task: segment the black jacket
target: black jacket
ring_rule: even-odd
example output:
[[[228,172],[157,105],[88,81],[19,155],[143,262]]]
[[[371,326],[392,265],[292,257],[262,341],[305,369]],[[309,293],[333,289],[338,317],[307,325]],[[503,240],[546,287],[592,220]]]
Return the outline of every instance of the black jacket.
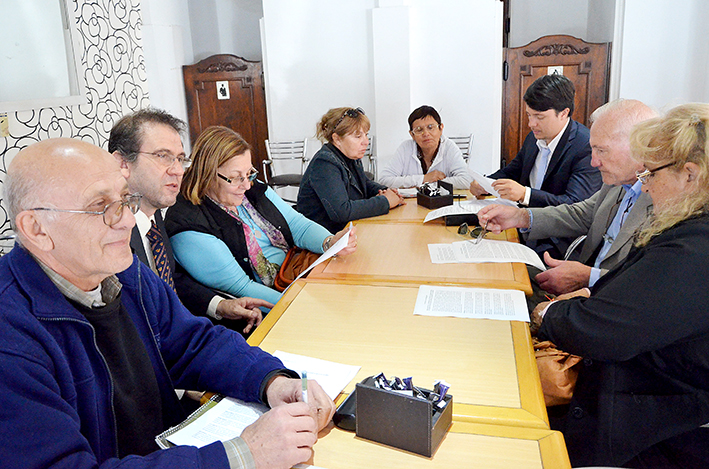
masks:
[[[252,280],[256,280],[255,276],[250,265],[244,231],[241,222],[231,216],[209,199],[205,197],[201,205],[194,205],[179,194],[175,204],[168,210],[165,223],[168,236],[173,236],[184,231],[194,231],[213,235],[225,243],[243,270]],[[254,181],[252,188],[246,192],[246,196],[255,209],[277,228],[283,235],[290,248],[294,245],[293,237],[286,220],[274,204],[266,197],[265,193],[268,186],[260,181]]]
[[[613,268],[595,284],[590,298],[561,301],[552,304],[545,315],[539,334],[541,339],[552,340],[560,349],[585,357],[569,411],[560,429],[564,433],[572,466],[621,465],[645,449],[670,438],[695,429],[709,422],[709,290],[706,279],[709,266],[709,215],[685,221],[656,237],[644,248],[632,250],[625,263]]]

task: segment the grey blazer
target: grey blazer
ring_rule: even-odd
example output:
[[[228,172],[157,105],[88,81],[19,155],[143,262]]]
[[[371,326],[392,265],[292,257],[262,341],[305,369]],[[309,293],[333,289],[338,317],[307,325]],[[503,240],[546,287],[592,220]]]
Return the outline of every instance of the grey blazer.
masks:
[[[603,241],[603,237],[615,214],[625,192],[621,186],[613,186],[604,184],[600,190],[588,199],[572,204],[530,209],[533,217],[533,225],[528,234],[529,239],[542,239],[552,237],[575,237],[583,235],[587,236],[577,260],[586,264]],[[652,212],[652,200],[648,194],[641,193],[627,217],[618,235],[600,266],[602,275],[625,260],[632,245],[634,233],[645,221]]]

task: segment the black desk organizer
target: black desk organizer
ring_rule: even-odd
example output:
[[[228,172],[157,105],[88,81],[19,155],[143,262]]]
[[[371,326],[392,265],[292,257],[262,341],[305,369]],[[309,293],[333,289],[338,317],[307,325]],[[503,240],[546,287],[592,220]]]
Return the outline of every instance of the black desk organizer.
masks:
[[[430,196],[423,193],[420,188],[417,191],[417,204],[430,209],[435,209],[453,204],[454,197],[453,194],[453,185],[439,180],[437,183],[439,187],[447,190],[449,194],[448,195]]]
[[[445,407],[435,412],[431,401],[405,395],[397,392],[378,388],[365,382],[356,384],[356,435],[371,440],[429,457],[433,455],[450,427],[452,420],[452,395],[444,396]],[[427,397],[431,391],[419,388]]]

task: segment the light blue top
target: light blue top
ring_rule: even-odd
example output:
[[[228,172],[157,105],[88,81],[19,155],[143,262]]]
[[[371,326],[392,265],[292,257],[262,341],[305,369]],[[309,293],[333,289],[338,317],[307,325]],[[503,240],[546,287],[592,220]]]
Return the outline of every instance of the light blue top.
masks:
[[[256,281],[251,280],[238,263],[225,243],[214,235],[194,231],[185,231],[175,235],[170,238],[175,258],[197,281],[212,288],[226,292],[237,297],[245,296],[264,299],[275,304],[281,298],[281,293]],[[281,213],[287,222],[297,246],[317,253],[323,253],[322,246],[325,238],[331,235],[325,228],[303,216],[282,200],[272,189],[268,188],[265,194]],[[239,205],[238,212],[240,219],[251,228],[265,257],[271,262],[279,265],[285,260],[285,252],[279,248],[272,245],[266,235],[251,218],[243,207]]]
[[[626,184],[622,185],[626,192],[619,206],[614,218],[603,237],[603,244],[595,262],[594,267],[592,267],[589,282],[589,286],[593,286],[597,282],[601,275],[600,264],[609,251],[615,239],[618,235],[626,218],[632,207],[640,195],[642,183],[637,181],[632,185]]]

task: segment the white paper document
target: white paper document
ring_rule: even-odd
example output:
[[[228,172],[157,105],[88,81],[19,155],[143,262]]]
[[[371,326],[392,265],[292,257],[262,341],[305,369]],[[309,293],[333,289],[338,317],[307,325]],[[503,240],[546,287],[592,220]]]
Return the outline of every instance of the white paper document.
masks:
[[[475,214],[481,209],[486,206],[496,204],[516,206],[518,204],[507,199],[493,198],[494,199],[472,200],[468,200],[439,208],[431,211],[427,214],[423,223],[445,216],[452,215]]]
[[[348,244],[352,226],[352,222],[350,222],[348,228],[347,234],[343,236],[317,259],[306,269],[297,276],[286,289],[283,293],[299,279],[305,275],[316,266],[328,259],[334,256],[347,246]]]
[[[475,181],[484,189],[490,194],[495,197],[500,197],[499,193],[492,187],[492,183],[496,180],[486,177],[476,171],[470,170],[470,173]]]
[[[437,316],[448,316],[464,318],[525,321],[529,323],[529,315],[524,293],[518,290],[510,290],[470,288],[423,285],[419,289],[414,311],[414,315]]]
[[[334,400],[339,394],[354,378],[361,368],[360,366],[342,364],[311,357],[289,353],[281,351],[276,351],[273,355],[281,360],[284,364],[286,368],[299,372],[306,371],[308,379],[317,381],[329,397]]]
[[[482,239],[477,245],[469,240],[447,244],[429,244],[428,248],[432,263],[436,264],[451,263],[480,263],[489,262],[493,263],[510,262],[519,262],[531,265],[545,271],[546,267],[536,252],[530,248],[521,244],[505,241]]]
[[[216,441],[226,441],[239,436],[245,428],[257,420],[268,408],[262,404],[244,402],[237,399],[223,398],[223,399],[197,419],[166,438],[175,445],[186,445],[200,447],[210,444]]]
[[[414,187],[410,188],[399,188],[397,189],[399,193],[400,196],[406,198],[413,198],[417,197],[418,188],[417,187]]]

